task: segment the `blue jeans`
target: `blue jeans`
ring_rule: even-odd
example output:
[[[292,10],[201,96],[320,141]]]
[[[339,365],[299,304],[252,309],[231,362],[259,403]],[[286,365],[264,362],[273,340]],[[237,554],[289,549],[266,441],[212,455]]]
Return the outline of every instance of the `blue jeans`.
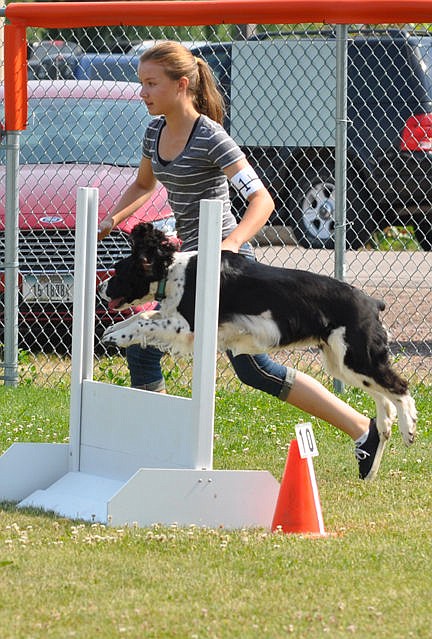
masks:
[[[239,379],[244,383],[252,387],[284,400],[286,400],[295,378],[295,370],[284,366],[274,361],[266,354],[248,355],[244,354],[233,356],[229,350],[227,354]],[[144,349],[137,345],[132,345],[126,349],[126,355],[131,377],[131,387],[142,388],[154,391],[164,390],[165,385],[160,362],[164,353],[157,349],[150,346]]]

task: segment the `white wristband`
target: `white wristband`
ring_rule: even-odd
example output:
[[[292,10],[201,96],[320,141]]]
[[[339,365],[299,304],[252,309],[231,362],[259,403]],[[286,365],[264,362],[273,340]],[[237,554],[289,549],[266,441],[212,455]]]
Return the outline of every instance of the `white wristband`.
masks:
[[[255,192],[265,187],[264,186],[261,180],[252,167],[248,165],[236,173],[230,180],[231,184],[238,190],[245,199]]]

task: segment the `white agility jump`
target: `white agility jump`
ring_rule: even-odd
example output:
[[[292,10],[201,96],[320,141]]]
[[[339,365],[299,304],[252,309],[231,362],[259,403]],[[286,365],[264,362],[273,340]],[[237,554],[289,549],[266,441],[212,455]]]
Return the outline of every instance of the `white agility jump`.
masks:
[[[0,500],[18,501],[21,507],[33,506],[71,518],[120,525],[135,523],[146,527],[154,523],[234,528],[258,526],[270,528],[279,490],[277,480],[268,471],[213,470],[213,442],[220,257],[222,202],[207,200],[201,202],[199,236],[198,265],[192,392],[191,399],[121,387],[93,381],[94,325],[96,286],[96,255],[98,212],[98,190],[91,188],[79,188],[77,202],[72,349],[72,370],[70,412],[70,436],[68,444],[15,443],[0,458]]]

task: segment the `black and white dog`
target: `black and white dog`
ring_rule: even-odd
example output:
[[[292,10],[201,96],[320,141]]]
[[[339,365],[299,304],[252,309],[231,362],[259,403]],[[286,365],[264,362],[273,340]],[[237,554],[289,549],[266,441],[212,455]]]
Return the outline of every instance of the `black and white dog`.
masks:
[[[325,369],[332,376],[348,384],[362,389],[374,398],[377,410],[377,429],[387,437],[391,435],[391,427],[397,413],[400,432],[406,445],[413,444],[416,430],[416,408],[405,381],[391,368],[387,334],[379,318],[379,312],[384,310],[384,303],[374,299],[348,284],[329,277],[302,271],[269,266],[225,250],[221,259],[221,273],[218,346],[221,351],[230,350],[236,355],[242,353],[256,354],[284,348],[315,345],[320,349]],[[196,252],[176,252],[176,248],[163,233],[144,223],[136,225],[131,234],[132,254],[115,265],[115,274],[100,286],[100,295],[110,302],[111,309],[120,311],[154,299],[157,292],[164,291],[159,310],[154,313],[139,313],[108,328],[102,337],[105,343],[124,347],[134,344],[157,346],[162,350],[185,354],[193,352],[193,338],[197,259]]]

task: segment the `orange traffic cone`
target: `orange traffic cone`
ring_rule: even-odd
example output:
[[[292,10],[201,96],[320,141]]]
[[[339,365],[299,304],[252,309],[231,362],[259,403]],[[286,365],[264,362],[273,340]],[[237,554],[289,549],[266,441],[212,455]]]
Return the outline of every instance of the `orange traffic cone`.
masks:
[[[290,446],[272,523],[272,532],[279,528],[285,533],[301,533],[325,535],[320,502],[311,458],[301,459],[297,440],[292,440]]]

